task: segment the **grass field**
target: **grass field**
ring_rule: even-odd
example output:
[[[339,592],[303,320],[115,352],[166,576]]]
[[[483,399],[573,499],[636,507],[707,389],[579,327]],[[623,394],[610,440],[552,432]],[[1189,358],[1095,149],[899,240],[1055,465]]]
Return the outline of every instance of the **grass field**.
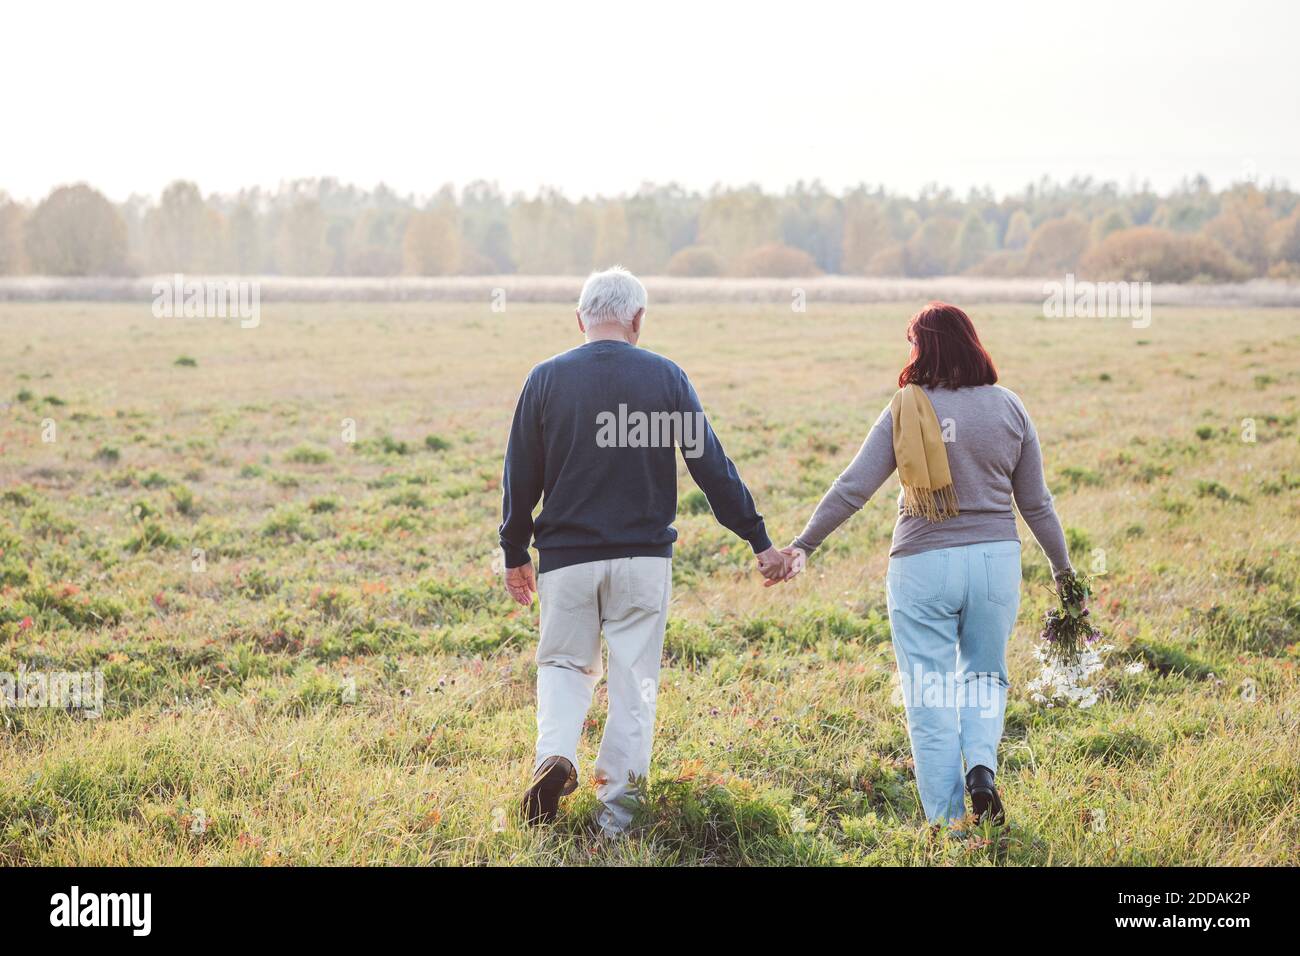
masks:
[[[258,329],[229,320],[154,320],[147,304],[0,304],[0,467],[0,672],[102,670],[107,700],[102,717],[31,707],[0,710],[0,864],[844,863],[849,864],[1300,864],[1300,443],[1300,310],[1158,310],[1147,330],[1120,320],[1042,319],[1032,306],[977,306],[972,314],[1003,375],[1036,418],[1058,507],[1080,566],[1105,562],[1094,609],[1113,639],[1102,701],[1090,710],[1045,709],[1028,700],[1036,622],[1047,605],[1045,559],[1026,547],[1024,598],[1011,652],[1013,686],[999,776],[1011,818],[1006,829],[932,833],[921,819],[894,677],[883,589],[896,479],[834,537],[793,584],[764,591],[746,547],[716,525],[682,469],[673,619],[666,643],[655,764],[635,835],[611,844],[594,836],[595,793],[585,783],[551,831],[523,829],[512,812],[531,767],[536,613],[511,606],[495,572],[501,454],[517,390],[533,363],[579,342],[569,308],[425,303],[264,305]],[[652,306],[642,343],[682,363],[781,544],[794,535],[887,400],[906,349],[902,326],[915,305],[823,306],[798,316],[776,305]],[[583,746],[592,757],[605,710],[600,689]]]

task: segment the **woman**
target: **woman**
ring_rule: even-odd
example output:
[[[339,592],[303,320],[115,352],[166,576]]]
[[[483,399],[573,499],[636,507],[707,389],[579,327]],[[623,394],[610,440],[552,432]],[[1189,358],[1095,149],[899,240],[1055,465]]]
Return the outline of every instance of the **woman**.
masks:
[[[888,609],[921,799],[928,820],[942,824],[965,816],[963,781],[977,817],[1005,818],[994,780],[1008,685],[1004,651],[1018,611],[1021,564],[1013,499],[1058,576],[1070,569],[1067,545],[1044,479],[1036,429],[1016,394],[996,384],[998,373],[967,315],[956,306],[934,301],[911,318],[907,331],[912,353],[898,380],[900,390],[880,415],[854,460],[829,489],[799,537],[784,551],[793,558],[788,580],[803,569],[808,556],[843,522],[860,509],[897,467],[902,484],[886,582]]]

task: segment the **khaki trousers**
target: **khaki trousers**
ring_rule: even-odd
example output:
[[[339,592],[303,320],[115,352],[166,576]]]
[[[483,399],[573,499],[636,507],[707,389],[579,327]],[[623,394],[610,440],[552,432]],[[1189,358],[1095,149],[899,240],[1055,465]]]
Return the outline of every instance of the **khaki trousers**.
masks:
[[[537,725],[536,768],[550,756],[564,756],[578,769],[577,748],[595,688],[602,675],[602,631],[608,647],[608,715],[594,769],[598,797],[603,805],[598,819],[602,829],[612,834],[625,830],[633,816],[627,797],[631,779],[648,776],[653,737],[659,671],[671,592],[671,559],[658,557],[632,557],[582,563],[546,572],[537,578],[542,628],[537,653]]]

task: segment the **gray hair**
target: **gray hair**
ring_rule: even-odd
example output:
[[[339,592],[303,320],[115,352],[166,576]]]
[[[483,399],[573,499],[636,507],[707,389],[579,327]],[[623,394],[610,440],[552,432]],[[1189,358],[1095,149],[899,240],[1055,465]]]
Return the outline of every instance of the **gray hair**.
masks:
[[[580,295],[577,308],[585,326],[589,328],[610,323],[617,322],[626,327],[630,327],[636,313],[646,307],[647,295],[644,286],[633,274],[623,267],[616,265],[606,270],[592,273],[585,282]]]

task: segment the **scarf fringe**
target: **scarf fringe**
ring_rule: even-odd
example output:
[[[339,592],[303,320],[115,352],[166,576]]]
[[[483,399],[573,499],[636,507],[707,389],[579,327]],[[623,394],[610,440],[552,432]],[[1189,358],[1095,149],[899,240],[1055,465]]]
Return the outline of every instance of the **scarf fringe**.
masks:
[[[909,486],[903,484],[904,500],[902,513],[909,516],[922,517],[931,522],[941,521],[956,516],[959,512],[957,497],[954,486],[950,484],[938,489]]]

